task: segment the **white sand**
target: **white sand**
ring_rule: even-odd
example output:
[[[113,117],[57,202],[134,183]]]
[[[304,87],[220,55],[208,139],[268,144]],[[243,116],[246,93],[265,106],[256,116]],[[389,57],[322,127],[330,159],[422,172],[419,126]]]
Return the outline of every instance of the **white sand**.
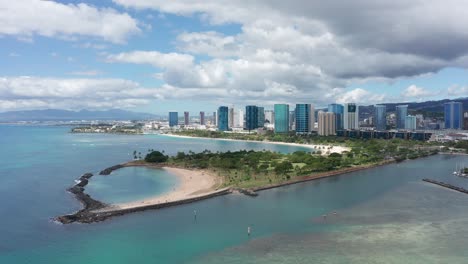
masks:
[[[121,209],[135,208],[137,207],[177,201],[206,195],[218,191],[218,189],[222,183],[222,178],[211,174],[209,172],[202,170],[191,170],[185,169],[164,167],[163,169],[167,170],[179,179],[179,183],[173,190],[155,197],[151,197],[141,200],[127,203],[113,204],[108,207],[95,211],[100,212],[111,211]]]
[[[213,140],[236,141],[250,142],[259,143],[271,144],[282,145],[302,147],[308,148],[312,149],[316,151],[321,151],[323,155],[327,155],[333,153],[341,153],[348,151],[352,150],[348,147],[333,145],[309,144],[290,143],[286,142],[259,141],[249,140],[228,139],[220,138],[213,138],[197,137],[185,136],[169,134],[161,134],[161,135],[173,137],[186,138],[190,138]],[[330,151],[330,153],[326,152]]]

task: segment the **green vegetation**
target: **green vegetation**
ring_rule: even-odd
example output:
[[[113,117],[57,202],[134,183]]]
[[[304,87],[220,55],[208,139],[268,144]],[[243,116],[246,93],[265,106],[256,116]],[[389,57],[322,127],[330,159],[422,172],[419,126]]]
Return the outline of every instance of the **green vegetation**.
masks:
[[[224,185],[246,188],[258,187],[272,184],[276,184],[306,176],[311,176],[315,174],[354,167],[372,165],[385,161],[413,159],[438,153],[439,147],[413,141],[397,140],[377,140],[350,140],[342,143],[350,147],[352,151],[341,153],[331,153],[327,155],[322,155],[318,152],[314,154],[309,152],[299,151],[288,154],[266,151],[238,151],[218,152],[214,153],[208,150],[199,153],[189,152],[179,152],[174,156],[169,158],[160,152],[154,151],[147,155],[145,160],[149,162],[164,162],[168,165],[189,168],[207,169],[224,178]]]
[[[153,151],[149,153],[145,156],[145,160],[146,162],[157,163],[162,163],[167,161],[169,157],[158,151]]]
[[[464,140],[459,140],[461,141],[457,141],[449,142],[445,143],[446,148],[447,147],[446,151],[449,151],[448,147],[457,149],[466,153],[468,153],[468,141]]]

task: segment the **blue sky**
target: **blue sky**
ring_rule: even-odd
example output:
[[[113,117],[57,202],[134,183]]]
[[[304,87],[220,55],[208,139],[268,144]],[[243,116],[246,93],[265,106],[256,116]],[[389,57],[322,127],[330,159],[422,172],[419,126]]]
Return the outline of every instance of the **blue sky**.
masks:
[[[120,108],[155,113],[165,113],[170,110],[185,111],[212,111],[219,105],[240,106],[255,104],[271,109],[274,103],[299,103],[308,102],[320,107],[332,102],[369,104],[466,97],[468,93],[468,76],[466,69],[468,58],[468,34],[464,28],[468,11],[449,4],[441,6],[435,1],[416,1],[412,3],[398,0],[384,5],[365,0],[353,4],[349,3],[293,0],[288,6],[281,1],[177,1],[142,0],[86,1],[27,1],[0,3],[0,111],[55,108],[76,110]],[[431,19],[425,19],[424,13],[431,15]],[[440,21],[435,27],[433,21]]]

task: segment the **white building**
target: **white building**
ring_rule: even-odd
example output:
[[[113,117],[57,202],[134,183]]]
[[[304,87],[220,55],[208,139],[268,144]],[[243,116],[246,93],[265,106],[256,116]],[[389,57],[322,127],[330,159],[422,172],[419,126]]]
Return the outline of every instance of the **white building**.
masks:
[[[243,128],[244,126],[244,114],[243,110],[239,109],[239,110],[234,112],[234,122],[233,127],[236,128]]]
[[[229,128],[231,128],[235,127],[235,111],[234,107],[230,107],[232,108],[229,108],[228,113],[228,124]]]
[[[335,113],[319,111],[318,114],[318,134],[322,136],[336,135],[336,117]]]
[[[359,110],[357,105],[353,103],[346,103],[348,104],[344,104],[344,114],[343,119],[344,129],[359,129]]]
[[[265,110],[265,121],[268,120],[270,124],[274,125],[274,111],[272,110]]]

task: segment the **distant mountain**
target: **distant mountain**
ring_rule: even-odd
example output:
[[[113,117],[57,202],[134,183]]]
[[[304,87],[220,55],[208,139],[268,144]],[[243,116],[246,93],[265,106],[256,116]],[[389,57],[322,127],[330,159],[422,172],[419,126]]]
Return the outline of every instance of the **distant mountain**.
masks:
[[[135,112],[118,109],[114,109],[103,111],[93,111],[87,110],[73,111],[54,109],[48,109],[46,110],[37,110],[17,111],[13,111],[0,113],[0,121],[4,122],[23,121],[58,121],[81,120],[136,120],[153,119],[158,116],[152,114]]]
[[[421,113],[425,115],[437,116],[437,115],[441,116],[444,111],[444,103],[452,101],[461,102],[463,105],[464,112],[468,111],[468,97],[464,98],[460,98],[451,100],[447,99],[432,101],[419,102],[399,103],[384,103],[380,105],[386,105],[387,109],[387,112],[395,112],[397,105],[408,105],[408,109],[409,113]],[[373,113],[373,106],[360,106],[359,108],[360,114],[359,112],[361,118],[365,118],[369,116]]]

